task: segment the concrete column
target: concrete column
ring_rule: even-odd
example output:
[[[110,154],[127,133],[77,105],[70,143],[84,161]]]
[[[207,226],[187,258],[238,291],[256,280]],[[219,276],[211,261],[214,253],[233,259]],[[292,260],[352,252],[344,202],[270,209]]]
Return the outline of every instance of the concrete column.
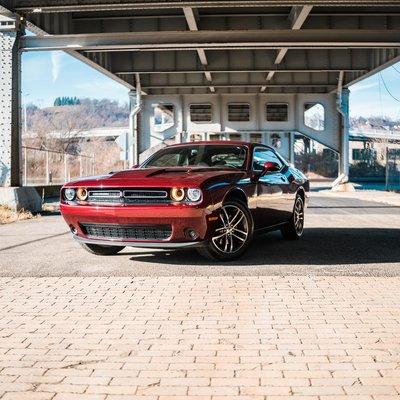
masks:
[[[18,41],[20,34],[18,20],[11,15],[0,14],[0,187],[20,186],[22,178],[20,163],[21,158],[20,139],[20,83],[21,77],[20,58],[20,54],[18,50]]]
[[[348,178],[349,172],[349,129],[350,125],[349,116],[349,97],[350,91],[346,88],[342,88],[341,101],[340,107],[341,109],[341,134],[340,157],[339,174],[343,174]]]

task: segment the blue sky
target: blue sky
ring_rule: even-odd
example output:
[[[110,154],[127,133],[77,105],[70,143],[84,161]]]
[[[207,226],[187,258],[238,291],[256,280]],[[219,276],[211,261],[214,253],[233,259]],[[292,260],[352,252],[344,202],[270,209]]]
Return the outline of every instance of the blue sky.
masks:
[[[22,92],[23,102],[29,103],[33,103],[41,107],[52,105],[56,97],[63,96],[98,98],[108,98],[117,100],[124,103],[128,101],[128,89],[92,68],[63,52],[57,51],[52,52],[39,52],[23,53],[22,58]]]
[[[33,103],[41,107],[52,105],[55,98],[59,96],[65,96],[99,98],[111,98],[123,103],[128,102],[128,91],[125,87],[63,52],[34,52],[30,53],[23,53],[22,60],[22,94],[24,103]],[[400,63],[381,72],[381,76],[376,74],[352,86],[350,98],[350,112],[352,116],[388,116],[395,119],[400,118]],[[392,98],[385,88],[384,83],[392,94],[398,101]]]

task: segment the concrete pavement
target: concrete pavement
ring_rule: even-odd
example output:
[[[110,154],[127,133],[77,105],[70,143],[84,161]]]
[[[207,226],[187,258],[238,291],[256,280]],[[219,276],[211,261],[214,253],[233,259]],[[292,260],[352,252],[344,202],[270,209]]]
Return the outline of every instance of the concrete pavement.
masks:
[[[109,257],[98,257],[84,251],[72,238],[65,223],[60,216],[43,217],[39,220],[25,221],[0,227],[0,276],[181,276],[262,275],[351,275],[396,276],[400,275],[400,200],[400,196],[378,192],[345,194],[320,192],[311,194],[310,205],[306,215],[306,229],[304,237],[299,242],[287,242],[282,239],[280,233],[271,233],[257,237],[249,251],[243,258],[231,263],[214,263],[200,257],[195,250],[171,251],[141,250],[127,247],[120,255]]]

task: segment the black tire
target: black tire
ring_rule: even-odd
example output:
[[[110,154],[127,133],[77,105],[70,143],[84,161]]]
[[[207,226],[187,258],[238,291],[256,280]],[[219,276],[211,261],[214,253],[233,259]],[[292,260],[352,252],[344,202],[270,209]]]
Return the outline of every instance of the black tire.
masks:
[[[294,206],[293,212],[291,218],[288,223],[287,223],[281,228],[281,232],[283,236],[286,240],[296,240],[300,239],[303,234],[304,230],[304,202],[301,196],[297,195]]]
[[[125,246],[111,246],[99,245],[87,243],[80,243],[81,246],[87,251],[93,254],[103,256],[114,255],[118,253],[122,250],[123,250]]]
[[[250,212],[245,204],[237,200],[229,200],[223,204],[221,208],[218,222],[214,229],[212,236],[203,246],[197,249],[200,254],[205,257],[213,260],[226,261],[237,259],[246,251],[250,244],[253,236],[253,220]]]

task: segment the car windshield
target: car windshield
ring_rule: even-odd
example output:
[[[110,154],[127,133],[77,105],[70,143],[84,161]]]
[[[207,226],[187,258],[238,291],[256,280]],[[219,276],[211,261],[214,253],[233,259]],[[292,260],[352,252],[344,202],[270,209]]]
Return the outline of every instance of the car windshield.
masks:
[[[142,168],[161,167],[190,167],[213,168],[227,168],[244,169],[246,165],[247,153],[247,149],[245,146],[231,145],[194,145],[170,147],[162,150],[151,157],[148,161],[143,164]]]

